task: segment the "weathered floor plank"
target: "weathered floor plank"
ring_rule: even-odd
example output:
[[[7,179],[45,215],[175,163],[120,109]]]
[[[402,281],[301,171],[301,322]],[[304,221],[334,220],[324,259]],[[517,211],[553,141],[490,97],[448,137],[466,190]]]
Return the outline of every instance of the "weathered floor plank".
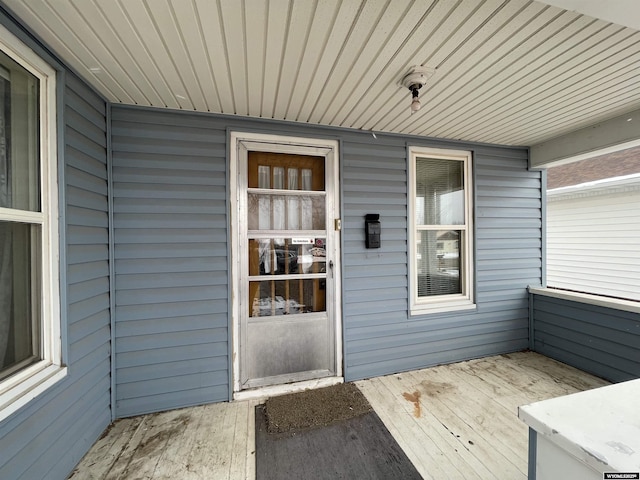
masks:
[[[608,382],[532,352],[520,352],[370,379],[356,382],[394,438],[425,479],[527,479],[527,427],[517,419],[517,406],[606,385]],[[255,478],[255,406],[260,402],[254,400],[207,405],[119,420],[96,443],[70,477],[74,480],[163,480],[167,479],[202,480],[242,480]]]

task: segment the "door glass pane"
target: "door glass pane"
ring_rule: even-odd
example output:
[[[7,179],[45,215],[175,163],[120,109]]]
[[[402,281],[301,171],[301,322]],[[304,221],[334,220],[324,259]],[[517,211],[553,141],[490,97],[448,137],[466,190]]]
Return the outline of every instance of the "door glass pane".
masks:
[[[249,282],[249,316],[254,317],[266,317],[278,315],[300,314],[325,311],[325,293],[326,279],[296,279],[294,280],[275,280],[253,281]]]
[[[326,265],[325,238],[309,238],[295,237],[282,239],[255,239],[249,240],[249,276],[268,275],[326,273]]]
[[[461,225],[465,223],[464,212],[464,180],[463,161],[458,161],[418,157],[416,161],[416,225]]]
[[[271,170],[269,166],[261,165],[258,168],[258,187],[260,188],[269,189],[271,184]]]
[[[39,133],[38,110],[39,80],[0,51],[0,207],[32,211],[40,211],[39,172],[39,147],[38,143]]]
[[[461,244],[463,240],[463,231],[430,231],[418,231],[417,250],[418,284],[418,297],[463,293],[460,275],[460,260]]]
[[[302,169],[302,189],[305,190],[312,190],[313,180],[313,173],[311,169]]]
[[[283,154],[275,154],[264,152],[248,152],[248,187],[252,188],[301,190],[314,191],[325,191],[325,157]]]
[[[285,171],[283,167],[273,167],[273,188],[276,189],[284,189],[284,184],[285,186],[284,179]]]
[[[316,195],[311,196],[302,194],[294,196],[248,193],[248,230],[296,230],[301,228],[311,230],[325,230],[325,197]]]
[[[23,367],[40,359],[39,345],[40,331],[40,299],[41,283],[40,266],[41,262],[40,245],[41,230],[40,226],[17,223],[0,222],[0,379],[11,374],[19,366]]]
[[[287,172],[288,178],[288,189],[291,190],[299,190],[300,188],[298,171],[300,170],[297,168],[288,168]]]

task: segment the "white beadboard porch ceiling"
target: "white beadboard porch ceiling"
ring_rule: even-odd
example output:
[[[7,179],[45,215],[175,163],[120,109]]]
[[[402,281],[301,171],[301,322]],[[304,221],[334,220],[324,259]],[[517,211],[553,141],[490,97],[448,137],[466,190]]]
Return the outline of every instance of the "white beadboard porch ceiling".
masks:
[[[523,0],[4,0],[5,4],[57,53],[111,102],[278,119],[316,124],[514,145],[531,145],[640,108],[640,31],[539,2]],[[410,92],[398,83],[412,65],[426,65],[437,71],[420,93],[422,110],[410,116]],[[629,15],[640,15],[640,2],[635,2]]]

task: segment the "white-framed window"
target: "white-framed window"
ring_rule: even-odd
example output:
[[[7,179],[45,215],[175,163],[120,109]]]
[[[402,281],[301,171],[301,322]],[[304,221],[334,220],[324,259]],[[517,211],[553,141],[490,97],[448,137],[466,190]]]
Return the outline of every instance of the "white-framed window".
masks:
[[[0,419],[6,417],[64,376],[67,372],[62,366],[60,325],[57,155],[56,136],[56,71],[5,28],[0,26]]]
[[[473,285],[473,250],[472,159],[471,152],[420,147],[409,147],[409,263],[410,285],[410,311],[412,315],[474,308]]]

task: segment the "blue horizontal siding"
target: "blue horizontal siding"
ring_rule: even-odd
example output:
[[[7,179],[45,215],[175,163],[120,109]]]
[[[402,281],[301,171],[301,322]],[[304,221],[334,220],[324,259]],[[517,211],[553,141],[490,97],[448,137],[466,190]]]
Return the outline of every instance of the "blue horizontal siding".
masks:
[[[527,171],[527,149],[483,146],[382,134],[375,139],[363,132],[225,116],[193,114],[113,106],[113,152],[117,312],[117,370],[126,372],[127,384],[146,380],[152,365],[161,364],[167,368],[167,389],[158,388],[148,397],[119,392],[119,416],[150,411],[150,405],[161,405],[160,397],[178,404],[163,404],[162,409],[185,405],[178,392],[184,388],[193,404],[212,400],[210,387],[203,388],[201,398],[187,381],[181,388],[178,373],[189,376],[188,359],[192,359],[199,375],[208,358],[217,363],[208,370],[222,380],[222,355],[228,355],[228,283],[226,185],[226,132],[235,130],[339,139],[341,147],[341,178],[344,363],[346,380],[351,380],[519,349],[528,346],[528,322],[527,285],[541,283],[541,173]],[[477,310],[462,313],[410,316],[408,311],[407,180],[407,144],[471,150],[474,154]],[[364,249],[363,218],[366,213],[380,213],[382,224],[382,249]],[[230,385],[210,385],[221,392]],[[154,386],[163,384],[154,376]]]
[[[640,314],[581,303],[574,300],[553,298],[533,293],[532,298],[533,332],[533,350],[611,381],[617,382],[640,378]]]
[[[528,339],[527,285],[541,282],[541,256],[542,234],[540,173],[527,171],[527,154],[525,150],[433,142],[427,146],[472,150],[474,159],[475,217],[476,310],[453,313],[409,316],[407,229],[407,165],[405,145],[425,145],[425,140],[406,139],[406,143],[382,146],[387,137],[379,136],[374,147],[362,137],[352,143],[343,140],[343,218],[345,366],[347,381],[526,348]],[[382,226],[382,248],[374,250],[364,249],[363,217],[367,213],[380,213]],[[361,181],[364,175],[369,182]]]
[[[0,423],[0,478],[10,480],[65,479],[111,421],[110,390],[110,324],[109,297],[106,105],[94,92],[50,57],[25,35],[19,33],[39,54],[59,68],[58,82],[63,82],[58,102],[64,124],[58,126],[58,139],[61,151],[57,167],[61,170],[62,201],[59,207],[64,222],[60,225],[60,234],[67,244],[61,244],[61,278],[67,281],[61,285],[62,298],[67,300],[61,306],[61,321],[68,374],[64,379]],[[0,13],[0,22],[11,28],[11,22]]]
[[[197,125],[185,125],[183,121],[188,116],[160,111],[138,111],[114,108],[112,118],[114,242],[116,302],[116,415],[121,417],[185,406],[227,400],[229,396],[228,345],[228,279],[226,195],[226,135],[204,121]]]

